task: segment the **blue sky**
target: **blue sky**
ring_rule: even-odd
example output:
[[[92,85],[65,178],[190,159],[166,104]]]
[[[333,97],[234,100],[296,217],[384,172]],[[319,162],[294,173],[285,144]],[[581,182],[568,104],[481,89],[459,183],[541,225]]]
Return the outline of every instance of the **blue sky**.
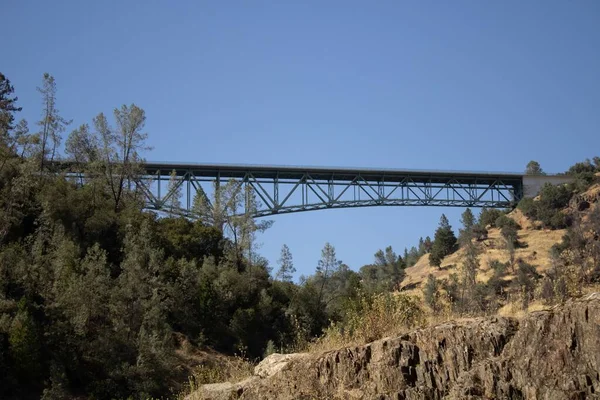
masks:
[[[204,2],[196,1],[97,1],[23,1],[4,1],[1,8],[4,37],[0,69],[12,82],[31,127],[39,117],[41,102],[36,89],[45,71],[55,76],[58,86],[58,106],[64,118],[73,119],[73,127],[90,121],[96,114],[133,102],[146,110],[149,144],[155,148],[145,156],[150,160],[170,161],[467,170],[522,171],[529,160],[536,159],[549,172],[562,172],[575,162],[600,154],[600,2],[595,0],[559,1],[303,1]],[[261,237],[263,254],[273,265],[284,242],[291,248],[298,274],[312,274],[326,240],[336,246],[338,257],[355,269],[372,261],[376,249],[391,245],[399,252],[417,242],[419,236],[432,235],[443,211],[457,230],[461,209],[378,207],[362,209],[332,210],[277,216],[273,227]]]

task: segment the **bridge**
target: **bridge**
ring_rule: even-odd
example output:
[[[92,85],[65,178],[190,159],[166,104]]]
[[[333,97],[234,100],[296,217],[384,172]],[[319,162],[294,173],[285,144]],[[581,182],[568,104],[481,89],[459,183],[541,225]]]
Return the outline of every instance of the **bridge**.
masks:
[[[256,207],[248,207],[248,197],[246,197],[246,210],[239,210],[238,214],[248,212],[254,217],[327,209],[378,206],[426,206],[512,208],[524,197],[534,197],[545,183],[563,184],[571,181],[571,177],[564,175],[525,175],[517,173],[352,168],[227,164],[207,164],[147,162],[141,165],[142,174],[135,180],[138,190],[144,195],[146,209],[175,214],[193,218],[198,216],[193,210],[194,198],[200,195],[211,208],[211,199],[220,188],[228,187],[246,194],[251,193],[258,201]],[[70,176],[82,177],[81,170],[74,161],[54,161],[56,171],[64,171]]]
[[[146,162],[143,166],[144,175],[137,183],[144,193],[148,210],[167,211],[167,206],[178,195],[180,207],[175,212],[187,216],[193,216],[193,198],[198,194],[209,200],[215,190],[233,180],[239,188],[250,188],[260,204],[252,213],[254,217],[327,209],[378,206],[427,206],[513,208],[529,190],[537,191],[545,181],[557,184],[569,179],[561,176],[526,176],[516,173],[404,170],[396,169],[338,168],[226,164],[199,164]]]

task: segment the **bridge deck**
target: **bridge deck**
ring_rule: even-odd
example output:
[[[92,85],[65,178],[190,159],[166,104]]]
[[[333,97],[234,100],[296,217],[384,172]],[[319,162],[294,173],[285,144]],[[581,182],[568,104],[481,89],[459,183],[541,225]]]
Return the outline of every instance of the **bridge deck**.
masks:
[[[523,175],[518,173],[501,172],[420,170],[359,168],[318,167],[312,166],[291,166],[269,165],[235,164],[209,164],[154,162],[148,162],[143,165],[147,175],[168,174],[175,170],[177,175],[182,177],[192,171],[196,177],[215,177],[241,179],[249,172],[257,178],[276,179],[300,179],[308,173],[315,180],[353,181],[358,175],[369,181],[400,182],[404,181],[406,177],[410,177],[414,180],[436,183],[442,183],[453,179],[465,184],[474,182],[489,184],[501,180],[506,183],[515,183],[522,182]]]

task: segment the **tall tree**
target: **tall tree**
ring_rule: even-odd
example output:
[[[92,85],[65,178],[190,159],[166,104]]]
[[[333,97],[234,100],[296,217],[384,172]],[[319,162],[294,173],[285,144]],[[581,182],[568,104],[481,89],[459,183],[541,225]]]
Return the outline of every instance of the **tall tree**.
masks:
[[[455,248],[457,240],[446,216],[442,214],[438,228],[435,233],[432,248],[429,256],[429,260],[432,265],[439,267],[443,258],[453,252]]]
[[[170,175],[170,178],[167,192],[169,197],[166,200],[167,209],[170,215],[177,215],[177,213],[181,208],[181,204],[180,200],[182,193],[182,181],[177,175],[175,170],[173,170]]]
[[[151,149],[144,144],[148,136],[143,131],[146,118],[144,110],[133,104],[129,106],[124,105],[119,109],[114,109],[114,115],[116,122],[116,129],[111,127],[103,113],[94,118],[94,124],[100,145],[100,153],[107,185],[113,198],[115,212],[122,208],[123,196],[132,183],[136,181],[140,174],[140,164],[143,160],[140,152]]]
[[[253,252],[258,245],[255,239],[257,232],[263,232],[272,225],[273,220],[263,220],[257,221],[253,216],[260,205],[252,187],[232,179],[223,186],[217,180],[213,187],[212,199],[210,199],[204,190],[198,190],[194,198],[193,213],[202,223],[215,227],[223,234],[230,237],[234,244],[234,258],[239,267],[241,267],[242,256],[245,255],[250,262],[253,258]]]
[[[77,163],[83,165],[89,164],[98,161],[99,156],[100,144],[97,136],[90,132],[89,124],[83,124],[71,132],[65,144],[65,152]]]
[[[526,166],[525,173],[527,175],[545,175],[545,173],[542,169],[538,161],[531,160]]]
[[[297,270],[294,268],[292,255],[288,246],[285,243],[282,247],[280,257],[278,261],[279,266],[280,266],[278,271],[276,274],[275,279],[282,281],[288,282],[292,282],[293,274]]]
[[[23,109],[15,105],[19,98],[11,96],[14,92],[14,87],[11,85],[10,80],[5,77],[5,75],[0,72],[0,139],[4,139],[8,134],[11,129],[13,129],[14,113],[19,112]]]
[[[475,217],[470,208],[468,208],[461,214],[461,222],[463,226],[459,231],[459,240],[461,244],[472,239],[473,237],[473,229],[475,225]]]
[[[335,248],[328,242],[327,242],[321,252],[321,258],[318,262],[316,270],[316,276],[321,282],[318,294],[318,301],[321,302],[325,293],[326,287],[330,282],[331,278],[339,269],[342,263],[340,260],[337,260]]]
[[[40,170],[42,170],[48,155],[50,163],[54,160],[58,146],[60,145],[62,133],[71,122],[60,116],[59,111],[56,107],[56,83],[54,77],[48,73],[44,73],[42,87],[36,88],[42,95],[43,106],[42,117],[38,124],[41,128],[40,135],[41,142],[40,157]]]

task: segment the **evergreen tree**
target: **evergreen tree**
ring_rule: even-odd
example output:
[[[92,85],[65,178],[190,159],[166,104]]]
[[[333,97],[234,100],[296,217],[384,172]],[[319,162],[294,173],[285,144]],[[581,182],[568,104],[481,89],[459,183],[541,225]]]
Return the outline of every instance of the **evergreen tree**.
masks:
[[[281,250],[281,254],[278,263],[280,267],[274,279],[286,282],[292,282],[293,275],[296,271],[293,265],[293,258],[288,246],[284,244]]]
[[[51,163],[56,155],[56,151],[60,145],[62,133],[71,122],[60,116],[59,111],[56,107],[56,83],[54,77],[48,73],[44,73],[42,87],[36,88],[42,95],[43,106],[42,117],[38,124],[41,129],[39,136],[41,141],[40,156],[40,169],[43,169],[47,157]]]
[[[385,248],[385,252],[380,249],[375,254],[375,264],[377,267],[377,279],[387,290],[391,290],[397,287],[401,282],[404,277],[404,270],[405,266],[404,261],[401,256],[397,255],[393,250],[391,245]]]
[[[172,216],[177,214],[181,208],[181,204],[180,199],[182,195],[182,181],[177,175],[175,170],[173,170],[170,175],[170,178],[168,188],[168,198],[166,199],[166,203],[169,214]]]
[[[423,289],[423,293],[424,299],[427,305],[435,312],[439,311],[440,307],[440,302],[439,295],[440,297],[439,288],[439,284],[435,277],[431,274],[429,274],[424,288]]]
[[[8,135],[9,131],[13,129],[14,113],[21,111],[22,107],[16,107],[17,97],[12,97],[15,88],[11,85],[10,80],[5,77],[5,75],[0,72],[0,140],[5,140],[6,136]]]
[[[473,231],[475,224],[475,217],[470,208],[468,208],[461,214],[461,221],[463,228],[459,230],[459,241],[462,245],[466,241],[472,240],[473,236]]]
[[[435,233],[431,251],[429,257],[430,264],[439,267],[443,258],[453,252],[455,248],[457,240],[446,216],[442,214],[438,228]]]
[[[424,245],[425,253],[429,253],[431,250],[432,245],[432,241],[429,235],[425,238]]]
[[[337,261],[335,247],[328,242],[327,242],[321,252],[321,258],[318,262],[316,270],[316,278],[321,281],[318,296],[318,302],[322,302],[326,291],[331,282],[331,278],[339,269],[342,263],[339,259]]]

